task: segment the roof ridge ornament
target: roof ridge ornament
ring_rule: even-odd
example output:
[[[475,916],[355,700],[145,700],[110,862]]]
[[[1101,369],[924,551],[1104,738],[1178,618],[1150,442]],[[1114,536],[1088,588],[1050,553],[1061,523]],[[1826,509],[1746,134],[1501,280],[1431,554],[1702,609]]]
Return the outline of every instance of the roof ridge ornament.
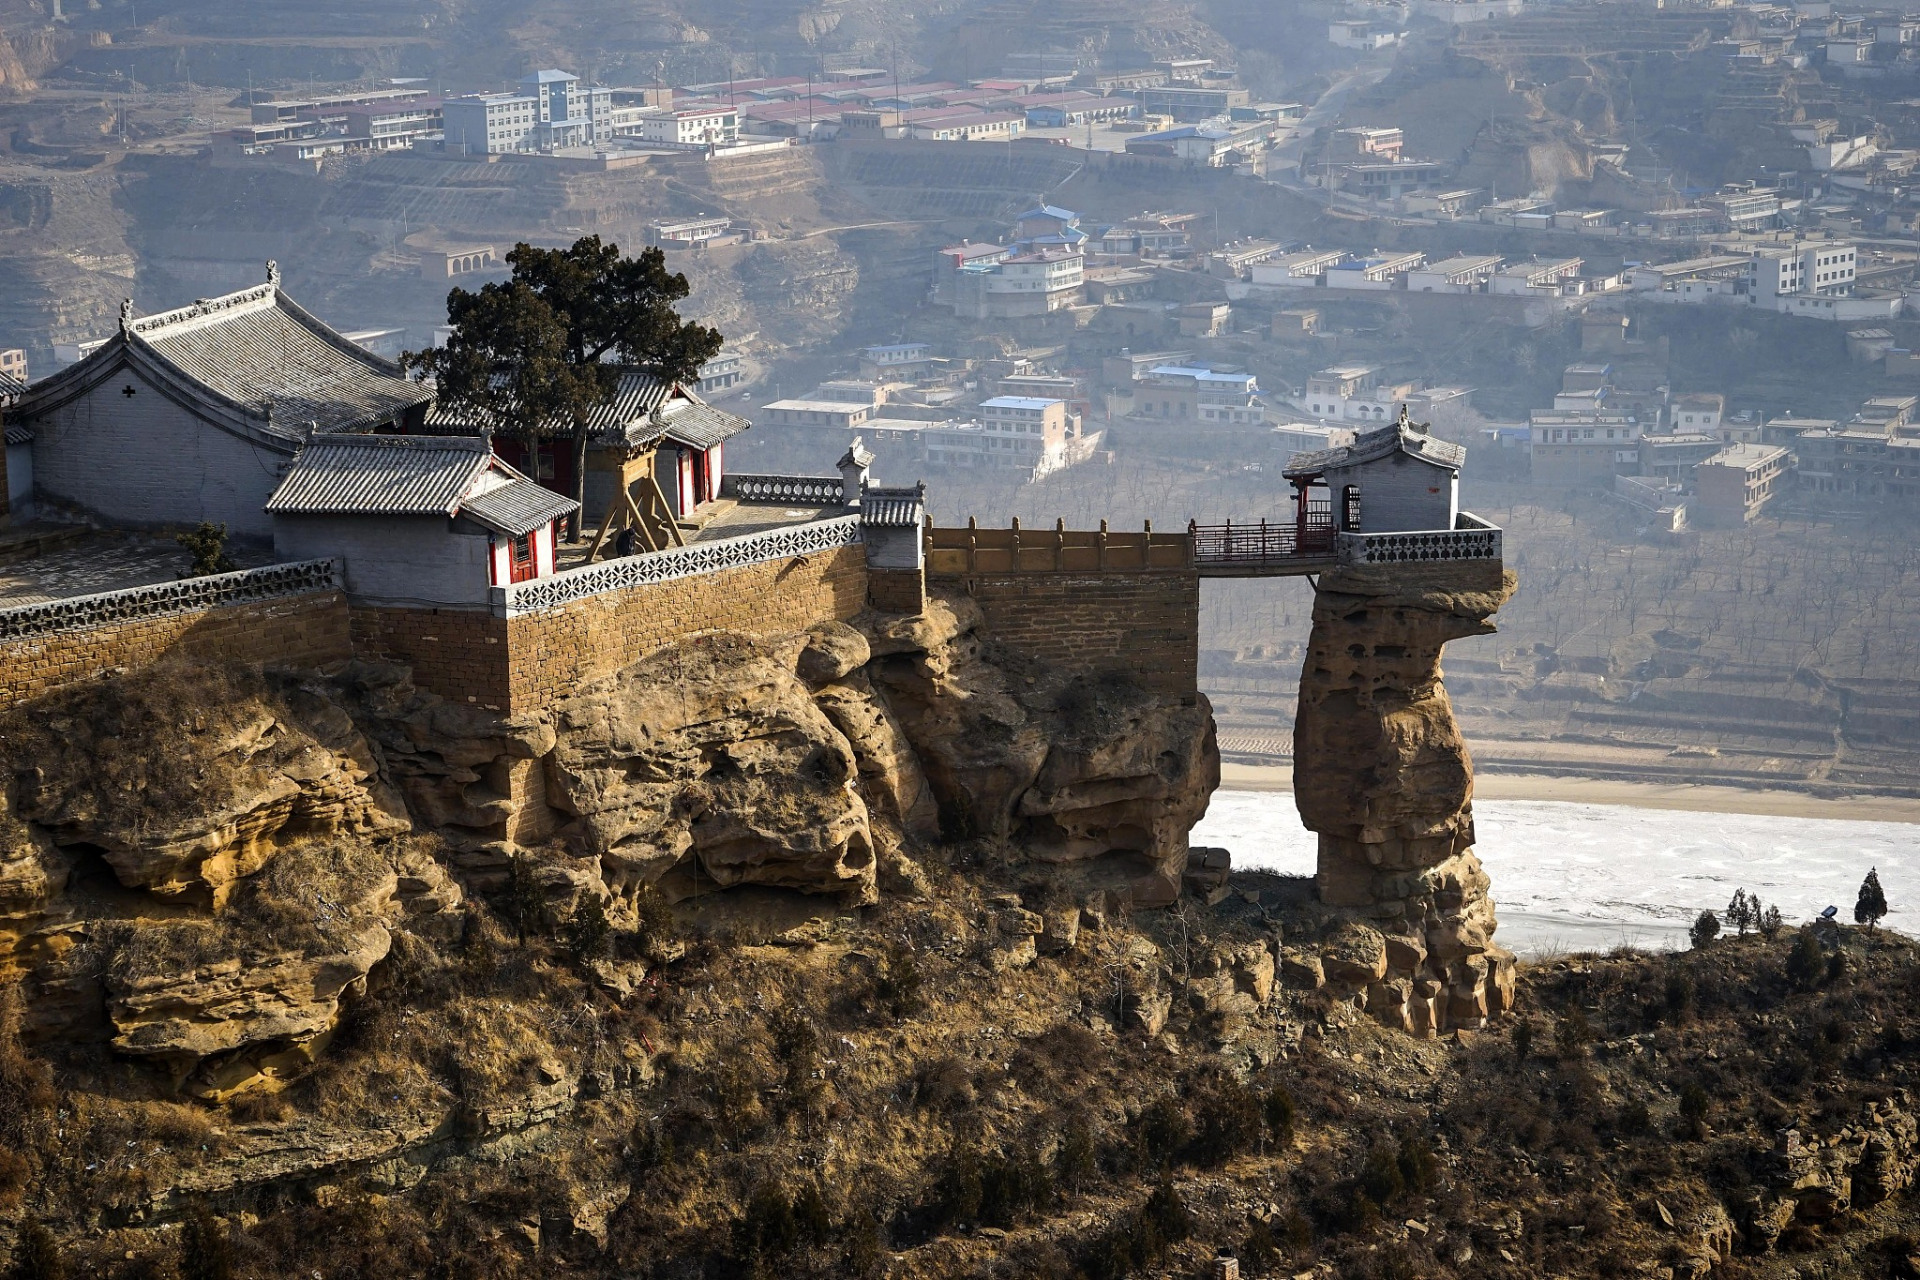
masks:
[[[129,297],[125,297],[122,302],[119,315],[119,323],[122,334],[131,332],[135,316],[134,301]]]
[[[277,290],[281,282],[281,274],[276,260],[270,259],[266,261],[267,283],[269,287]]]
[[[1396,424],[1400,429],[1410,431],[1419,434],[1424,434],[1430,431],[1431,423],[1419,423],[1412,420],[1409,413],[1407,403],[1401,402],[1399,416]]]

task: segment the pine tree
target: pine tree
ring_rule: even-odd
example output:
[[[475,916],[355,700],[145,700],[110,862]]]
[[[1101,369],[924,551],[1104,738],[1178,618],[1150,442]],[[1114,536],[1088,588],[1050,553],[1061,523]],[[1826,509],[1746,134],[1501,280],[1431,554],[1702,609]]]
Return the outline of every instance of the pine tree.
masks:
[[[1729,903],[1725,915],[1727,922],[1735,926],[1739,937],[1744,937],[1749,928],[1756,922],[1758,901],[1752,898],[1742,889],[1737,889]]]
[[[1870,933],[1878,923],[1888,912],[1888,905],[1877,875],[1877,867],[1869,871],[1860,888],[1854,911],[1856,922],[1868,926]]]
[[[1776,939],[1783,926],[1783,919],[1777,905],[1768,905],[1759,917],[1758,924],[1761,933],[1770,942]]]

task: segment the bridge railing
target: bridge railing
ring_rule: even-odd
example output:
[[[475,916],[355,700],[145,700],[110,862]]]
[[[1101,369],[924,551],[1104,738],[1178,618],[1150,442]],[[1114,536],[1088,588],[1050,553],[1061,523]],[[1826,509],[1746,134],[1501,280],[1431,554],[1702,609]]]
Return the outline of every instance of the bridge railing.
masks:
[[[929,527],[926,531],[926,573],[946,577],[1019,573],[1142,571],[1189,568],[1194,563],[1188,534],[1155,533],[1149,520],[1140,531],[1113,531],[1104,520],[1097,530],[1067,530],[1061,520],[1051,529],[1024,529],[1016,518],[1008,528],[981,528],[972,519],[966,528]]]
[[[1336,534],[1328,509],[1310,511],[1307,521],[1234,523],[1204,526],[1190,521],[1189,533],[1193,540],[1195,565],[1265,565],[1304,559],[1331,559],[1336,553]]]

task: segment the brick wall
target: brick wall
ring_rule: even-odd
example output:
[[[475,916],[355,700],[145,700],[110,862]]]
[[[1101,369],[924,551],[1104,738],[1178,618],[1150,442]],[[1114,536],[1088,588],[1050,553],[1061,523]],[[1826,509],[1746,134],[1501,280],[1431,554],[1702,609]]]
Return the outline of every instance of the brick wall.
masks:
[[[510,711],[508,621],[495,618],[489,611],[446,608],[404,608],[355,605],[352,609],[352,644],[356,654],[369,660],[410,665],[416,685],[456,702],[471,703],[502,712]]]
[[[866,606],[868,586],[863,546],[854,545],[808,556],[769,561],[590,597],[553,610],[514,618],[504,622],[510,659],[510,712],[530,710],[572,692],[579,684],[605,676],[678,639],[708,631],[793,632],[828,619],[848,620]]]
[[[921,614],[925,606],[925,577],[923,569],[868,568],[868,600],[874,608],[883,612],[905,615]]]
[[[347,602],[340,592],[328,591],[255,603],[224,606],[0,643],[0,709],[30,701],[76,682],[117,669],[137,672],[175,648],[195,658],[257,663],[315,664],[347,658],[351,653]]]
[[[1124,572],[1039,572],[937,579],[943,584],[964,589],[980,604],[990,633],[1009,647],[1075,673],[1130,672],[1155,691],[1183,694],[1197,691],[1199,579],[1190,569]]]

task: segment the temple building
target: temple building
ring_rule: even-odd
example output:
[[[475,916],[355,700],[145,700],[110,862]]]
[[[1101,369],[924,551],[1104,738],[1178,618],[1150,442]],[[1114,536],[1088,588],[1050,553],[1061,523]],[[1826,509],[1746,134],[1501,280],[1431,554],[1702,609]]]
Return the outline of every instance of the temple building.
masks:
[[[270,263],[265,284],[142,318],[126,302],[117,334],[79,362],[27,388],[9,414],[9,424],[30,438],[34,499],[41,509],[64,508],[128,528],[220,522],[237,538],[265,541],[274,530],[263,508],[284,467],[308,437],[316,433],[414,430],[423,425],[432,391],[404,377],[398,365],[365,351],[295,304],[282,291],[277,267]]]
[[[491,589],[552,574],[559,524],[577,504],[530,480],[493,454],[484,438],[355,434],[316,437],[295,456],[264,508],[273,525],[275,555],[285,563],[337,557],[344,563],[347,592],[362,603],[486,607]]]

